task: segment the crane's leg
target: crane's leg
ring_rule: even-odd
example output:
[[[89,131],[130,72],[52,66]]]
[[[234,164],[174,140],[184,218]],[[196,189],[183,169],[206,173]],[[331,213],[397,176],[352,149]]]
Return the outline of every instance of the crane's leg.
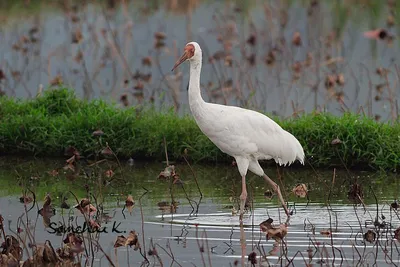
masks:
[[[244,210],[247,197],[246,180],[245,176],[246,176],[249,165],[249,161],[247,158],[241,157],[235,157],[236,162],[240,173],[242,178],[242,192],[240,196],[240,240],[242,253],[241,254],[241,260],[242,266],[245,266],[246,248],[246,239],[244,230],[243,219]]]
[[[241,263],[243,267],[245,266],[246,246],[246,242],[244,230],[243,221],[243,217],[245,205],[247,197],[246,180],[245,176],[242,176],[242,192],[240,196],[240,231],[241,251],[242,249],[241,258]]]
[[[270,184],[273,188],[276,193],[277,193],[278,197],[280,200],[287,216],[290,217],[290,214],[288,208],[286,206],[285,202],[281,193],[279,185],[278,185],[271,179],[265,174],[263,174],[263,176],[266,182]]]
[[[245,176],[242,176],[242,191],[240,197],[240,217],[241,221],[244,213],[245,204],[247,199],[246,179]]]

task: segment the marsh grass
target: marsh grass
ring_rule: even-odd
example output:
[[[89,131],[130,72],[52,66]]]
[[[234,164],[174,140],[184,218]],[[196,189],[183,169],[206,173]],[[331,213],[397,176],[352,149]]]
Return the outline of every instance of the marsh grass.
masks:
[[[200,131],[195,122],[189,115],[179,116],[173,110],[155,111],[151,108],[121,108],[101,100],[88,101],[77,98],[72,91],[65,88],[46,90],[43,95],[30,100],[19,100],[7,97],[0,98],[0,153],[41,156],[62,156],[67,148],[74,147],[85,157],[95,157],[108,144],[119,158],[125,158],[163,160],[165,155],[164,138],[165,138],[170,160],[183,160],[182,155],[186,148],[187,158],[195,162],[209,162],[230,161],[230,157],[224,154]],[[339,117],[326,113],[313,113],[294,118],[280,119],[273,117],[277,122],[297,137],[304,148],[308,163],[315,167],[337,166],[394,170],[400,165],[400,126],[397,122],[391,123],[380,123],[366,116],[347,113]],[[99,138],[93,135],[97,129],[105,133]]]

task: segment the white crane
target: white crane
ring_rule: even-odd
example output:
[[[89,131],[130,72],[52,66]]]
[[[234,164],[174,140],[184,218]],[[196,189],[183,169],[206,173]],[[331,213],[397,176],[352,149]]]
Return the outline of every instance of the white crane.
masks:
[[[275,122],[268,117],[258,112],[233,106],[228,106],[210,103],[205,102],[201,96],[200,85],[200,76],[202,64],[202,51],[198,43],[194,42],[190,42],[185,46],[183,55],[174,65],[173,70],[187,59],[190,63],[189,96],[189,105],[196,122],[203,133],[223,152],[235,158],[239,172],[242,178],[242,192],[240,196],[240,214],[241,220],[244,212],[245,202],[247,198],[246,182],[245,178],[248,170],[259,176],[263,176],[267,183],[271,185],[276,192],[288,217],[290,216],[278,185],[266,175],[259,164],[258,160],[263,160],[274,159],[278,164],[283,165],[291,164],[297,159],[304,165],[304,152],[302,147],[298,140],[291,134],[283,129]]]

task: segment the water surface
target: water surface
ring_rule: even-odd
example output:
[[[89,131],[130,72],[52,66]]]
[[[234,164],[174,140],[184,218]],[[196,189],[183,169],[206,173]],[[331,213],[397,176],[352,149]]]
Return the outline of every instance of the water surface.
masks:
[[[102,211],[97,218],[108,233],[92,234],[93,240],[97,240],[104,250],[118,266],[137,266],[143,263],[143,256],[132,248],[121,247],[115,250],[113,246],[118,235],[125,235],[132,230],[137,231],[142,251],[145,255],[153,244],[164,265],[171,265],[173,257],[177,262],[171,266],[203,266],[202,256],[206,266],[229,266],[241,257],[239,217],[232,214],[232,206],[236,206],[235,199],[240,195],[240,180],[235,166],[215,166],[192,165],[193,171],[184,163],[176,163],[176,171],[183,185],[158,178],[159,173],[166,167],[165,163],[120,162],[122,169],[115,162],[105,161],[90,166],[93,162],[80,161],[75,172],[63,169],[64,163],[63,159],[46,161],[1,158],[0,179],[2,186],[0,193],[0,213],[5,219],[5,231],[9,234],[18,229],[24,229],[20,234],[23,239],[27,231],[18,219],[28,223],[38,245],[49,239],[55,248],[60,246],[63,236],[57,235],[38,212],[42,206],[45,194],[50,193],[57,213],[49,219],[56,224],[82,226],[84,221],[82,214],[73,207],[76,203],[75,196],[79,199],[89,196],[95,206]],[[266,235],[260,231],[259,224],[271,217],[277,225],[286,218],[275,197],[270,200],[263,195],[269,189],[261,178],[248,175],[248,189],[253,207],[246,213],[244,221],[248,254],[253,251],[257,253],[257,260],[265,265],[287,265],[292,259],[295,266],[304,266],[304,261],[314,264],[346,266],[365,265],[376,263],[380,266],[399,263],[398,242],[394,237],[394,231],[400,224],[396,211],[390,208],[390,204],[398,197],[398,180],[396,176],[377,173],[337,171],[332,185],[333,170],[315,171],[295,169],[279,169],[280,180],[276,178],[279,170],[271,168],[266,173],[280,183],[293,214],[286,237],[279,243],[266,239]],[[356,180],[363,188],[363,204],[355,206],[347,197],[349,188]],[[19,199],[26,188],[34,192],[37,201],[27,215]],[[299,183],[305,183],[309,189],[308,198],[297,198],[290,190]],[[94,266],[104,266],[109,265],[103,253],[94,249]],[[379,238],[371,243],[365,241],[363,236],[369,229],[374,230]],[[132,195],[136,203],[131,209],[124,206],[127,194]],[[70,209],[61,209],[60,205],[65,196]],[[194,179],[195,173],[203,196],[201,199]],[[113,177],[107,177],[105,172],[111,169],[115,173]],[[381,229],[373,227],[376,218],[381,225]],[[147,255],[150,262],[158,262],[157,258]],[[172,200],[177,202],[176,209],[170,209]],[[59,174],[54,176],[53,170],[58,170]],[[32,202],[26,207],[31,208]]]
[[[322,1],[310,11],[309,5],[295,1],[268,2],[252,0],[241,6],[233,1],[192,1],[166,1],[164,6],[157,1],[146,5],[147,1],[132,1],[125,5],[116,4],[112,9],[96,4],[61,7],[62,5],[36,4],[40,7],[30,13],[22,8],[3,15],[0,35],[2,42],[0,64],[5,76],[1,83],[2,92],[17,97],[35,97],[41,84],[46,88],[51,84],[62,82],[75,89],[80,98],[100,98],[117,101],[126,96],[129,105],[136,105],[153,103],[157,108],[174,106],[182,113],[188,113],[187,98],[188,71],[185,65],[177,73],[170,73],[171,68],[187,42],[195,39],[203,46],[204,62],[202,74],[203,97],[208,101],[243,106],[285,116],[317,109],[339,114],[344,111],[363,112],[384,120],[388,120],[398,98],[398,74],[395,63],[399,58],[397,37],[390,43],[383,41],[370,41],[364,38],[363,31],[379,28],[385,28],[396,37],[397,26],[386,27],[386,18],[391,14],[385,2],[372,6],[347,5],[337,1],[335,5],[328,1]],[[326,77],[343,73],[344,85],[326,86]],[[278,51],[273,64],[266,65],[266,57],[270,51]],[[302,42],[300,46],[292,45],[293,34],[297,31],[301,34]],[[232,44],[233,67],[227,65],[225,55]],[[386,68],[391,71],[387,77],[377,74],[377,68]],[[156,33],[163,33],[162,46],[157,46]],[[256,46],[251,46],[247,41],[252,35],[256,36]],[[308,54],[312,55],[311,66],[304,65]],[[296,62],[302,64],[300,74],[294,71]],[[145,57],[150,57],[151,65],[142,62]],[[254,56],[255,64],[250,64],[249,58]],[[286,20],[284,29],[279,25]],[[384,86],[388,80],[390,87]]]

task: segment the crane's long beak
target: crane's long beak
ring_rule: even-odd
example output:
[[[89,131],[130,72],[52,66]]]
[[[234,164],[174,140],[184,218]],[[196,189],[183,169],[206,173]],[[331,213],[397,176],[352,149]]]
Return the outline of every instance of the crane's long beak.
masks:
[[[181,64],[188,59],[188,54],[186,50],[181,57],[175,64],[172,70],[170,71],[173,71]]]

